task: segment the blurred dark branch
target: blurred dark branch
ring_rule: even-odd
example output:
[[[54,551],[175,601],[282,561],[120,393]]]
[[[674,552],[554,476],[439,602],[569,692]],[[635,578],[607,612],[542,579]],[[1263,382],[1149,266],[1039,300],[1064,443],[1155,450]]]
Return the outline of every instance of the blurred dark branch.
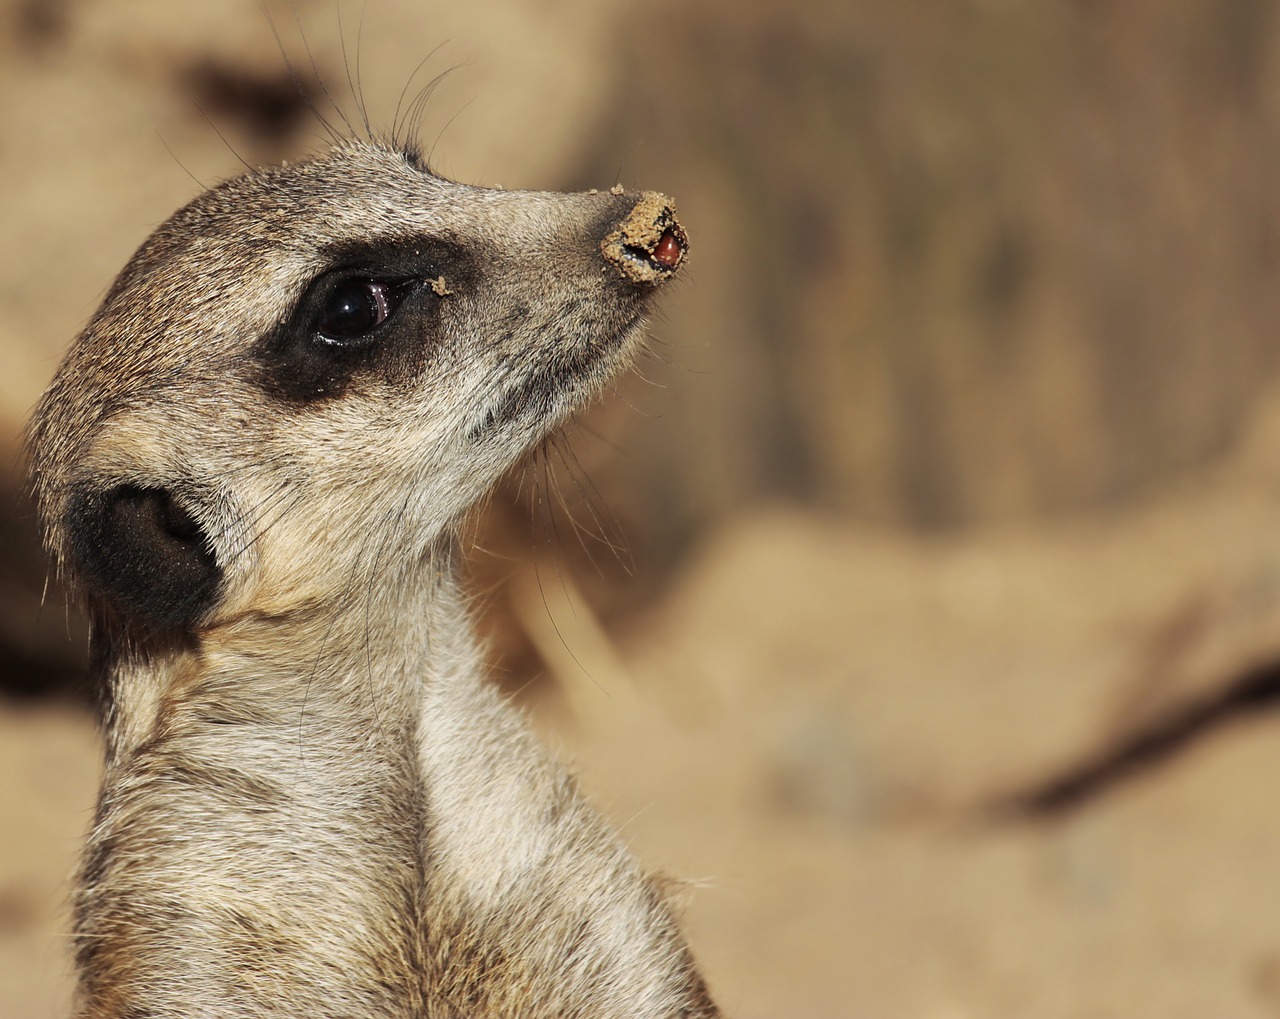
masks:
[[[1211,695],[1179,707],[1140,730],[1128,734],[1085,761],[1048,780],[996,802],[995,814],[1009,818],[1053,818],[1076,811],[1120,786],[1156,768],[1223,727],[1280,705],[1280,662],[1270,662],[1249,670]]]

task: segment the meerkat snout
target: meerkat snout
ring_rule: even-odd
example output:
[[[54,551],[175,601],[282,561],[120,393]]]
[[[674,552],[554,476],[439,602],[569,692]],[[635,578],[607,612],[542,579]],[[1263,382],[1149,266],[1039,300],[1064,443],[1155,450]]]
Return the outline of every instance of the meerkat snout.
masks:
[[[679,270],[689,243],[669,199],[656,193],[556,194],[494,191],[452,183],[433,175],[411,154],[368,142],[348,142],[320,158],[244,175],[203,194],[161,226],[134,255],[73,347],[36,413],[32,430],[33,474],[49,544],[65,569],[90,596],[124,617],[141,616],[150,627],[207,624],[221,614],[324,598],[342,586],[346,555],[340,535],[358,535],[395,519],[404,556],[417,555],[525,451],[596,394],[634,355],[649,295]]]
[[[679,267],[688,248],[687,236],[675,215],[674,204],[666,196],[656,192],[645,192],[631,210],[603,240],[600,247],[602,255],[627,279],[638,283],[661,284],[671,277]]]

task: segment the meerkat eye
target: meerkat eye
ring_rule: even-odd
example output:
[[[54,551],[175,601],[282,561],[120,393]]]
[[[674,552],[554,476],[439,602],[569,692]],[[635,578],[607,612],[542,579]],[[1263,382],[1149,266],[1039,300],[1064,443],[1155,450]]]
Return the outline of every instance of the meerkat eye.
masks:
[[[404,291],[386,283],[372,280],[349,279],[337,285],[325,299],[316,321],[316,333],[324,340],[341,343],[362,338],[383,324],[395,310]]]

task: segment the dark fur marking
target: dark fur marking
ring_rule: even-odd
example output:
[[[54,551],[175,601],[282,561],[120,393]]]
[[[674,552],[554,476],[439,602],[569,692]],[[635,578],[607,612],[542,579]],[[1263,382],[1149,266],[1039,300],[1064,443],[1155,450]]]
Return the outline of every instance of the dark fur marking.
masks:
[[[216,601],[223,576],[206,537],[195,520],[179,505],[169,491],[122,484],[105,492],[84,491],[71,499],[66,522],[73,554],[84,574],[114,608],[126,615],[140,616],[162,628],[188,628],[199,620]]]
[[[506,392],[499,403],[468,434],[468,440],[476,441],[493,428],[527,416],[540,420],[554,411],[555,404],[573,385],[590,377],[604,357],[616,350],[625,335],[639,319],[638,311],[612,333],[602,335],[604,324],[594,318],[578,323],[571,329],[562,324],[549,328],[542,341],[545,351],[536,369]],[[506,322],[517,322],[529,316],[529,308],[519,305],[506,316]],[[502,339],[507,340],[511,334],[507,332]],[[567,314],[570,304],[561,313]],[[583,340],[594,337],[594,342]]]
[[[237,769],[220,767],[175,756],[168,755],[159,767],[166,780],[197,789],[230,805],[247,809],[257,806],[279,806],[287,800],[285,792],[275,784]]]
[[[429,165],[426,156],[418,142],[412,139],[406,139],[399,144],[400,154],[408,165],[426,175],[441,180],[445,179],[434,172]]]
[[[505,317],[504,321],[512,326],[520,325],[527,321],[531,316],[531,310],[527,304],[521,302],[514,306]]]
[[[237,909],[227,909],[224,914],[228,923],[227,950],[240,968],[249,973],[269,974],[277,970],[284,960],[303,956],[307,946],[298,938],[287,936],[278,925],[271,924]]]
[[[116,839],[112,836],[107,836],[90,843],[80,870],[79,880],[82,887],[93,888],[102,880],[116,850]]]
[[[408,383],[419,373],[440,334],[439,317],[447,299],[467,291],[472,280],[471,260],[453,242],[426,238],[407,238],[329,248],[322,251],[328,267],[311,282],[288,317],[254,344],[258,383],[272,396],[294,403],[309,403],[339,398],[361,378],[380,380],[392,385]],[[336,344],[319,339],[317,325],[325,302],[337,286],[354,279],[393,284],[399,301],[387,320],[356,342]],[[452,295],[443,299],[430,288],[429,281],[444,276]]]
[[[193,720],[202,724],[224,726],[262,724],[272,721],[271,714],[251,703],[206,700],[198,701],[194,700],[187,708],[187,713]]]

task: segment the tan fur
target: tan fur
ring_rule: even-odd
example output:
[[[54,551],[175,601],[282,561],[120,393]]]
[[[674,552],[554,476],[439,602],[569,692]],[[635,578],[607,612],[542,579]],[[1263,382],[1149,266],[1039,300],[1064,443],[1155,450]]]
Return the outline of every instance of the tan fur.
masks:
[[[94,619],[94,661],[103,689],[107,766],[75,903],[81,1016],[109,1019],[152,1017],[664,1017],[717,1015],[660,892],[513,710],[486,683],[454,572],[456,521],[518,456],[592,396],[633,354],[647,296],[675,267],[647,261],[661,235],[686,240],[662,196],[510,194],[443,182],[395,146],[353,141],[308,162],[250,174],[205,193],[156,231],[126,267],[52,382],[31,424],[32,473],[50,551],[84,596]],[[376,338],[346,347],[319,336],[309,300],[332,306],[331,281],[350,271],[377,279],[412,267],[403,302]],[[625,225],[652,239],[630,249],[616,240]]]

